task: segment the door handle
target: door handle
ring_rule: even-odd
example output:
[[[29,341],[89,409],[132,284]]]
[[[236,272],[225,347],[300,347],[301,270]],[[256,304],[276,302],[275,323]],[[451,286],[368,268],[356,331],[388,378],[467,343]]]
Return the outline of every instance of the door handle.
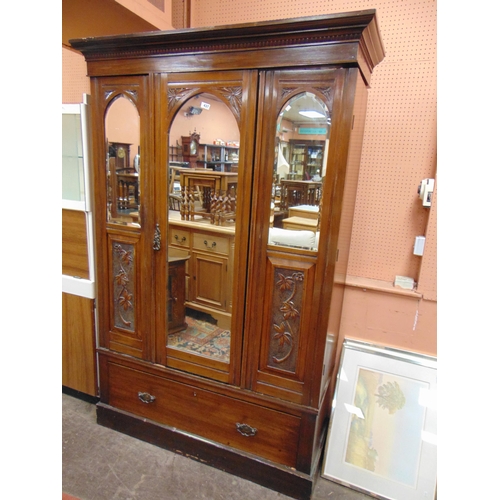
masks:
[[[161,249],[161,233],[159,224],[156,224],[154,235],[153,244],[153,250],[158,251]]]

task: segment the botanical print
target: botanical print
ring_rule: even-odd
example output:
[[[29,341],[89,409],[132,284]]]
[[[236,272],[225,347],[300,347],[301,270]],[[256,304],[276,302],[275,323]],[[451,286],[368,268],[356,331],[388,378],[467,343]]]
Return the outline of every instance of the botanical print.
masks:
[[[426,408],[422,404],[422,391],[428,390],[428,384],[416,380],[385,373],[359,368],[353,404],[357,412],[352,413],[345,457],[347,463],[365,469],[385,478],[414,487],[417,479],[421,447],[421,438]]]

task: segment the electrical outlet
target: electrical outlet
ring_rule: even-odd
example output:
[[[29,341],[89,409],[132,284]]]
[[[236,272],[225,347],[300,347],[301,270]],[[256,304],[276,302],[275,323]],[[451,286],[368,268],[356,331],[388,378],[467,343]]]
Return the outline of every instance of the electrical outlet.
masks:
[[[417,236],[415,239],[414,247],[413,251],[414,255],[422,256],[424,252],[425,242],[426,238],[423,236]]]

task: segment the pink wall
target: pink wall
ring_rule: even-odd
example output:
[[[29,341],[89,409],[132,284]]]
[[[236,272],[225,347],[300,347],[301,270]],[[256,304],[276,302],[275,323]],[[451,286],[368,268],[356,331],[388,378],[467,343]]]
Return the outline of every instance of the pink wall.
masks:
[[[75,51],[68,49],[63,46],[62,49],[62,104],[78,104],[83,102],[83,93],[90,94],[90,80],[86,75],[87,73],[85,59],[81,54]]]
[[[126,98],[121,97],[114,100],[108,108],[105,121],[106,132],[106,136],[108,143],[113,142],[121,142],[130,144],[130,155],[129,159],[131,167],[138,151],[138,147],[140,139],[140,118],[137,109],[133,103]]]
[[[205,95],[199,98],[195,96],[186,103],[178,112],[171,127],[169,141],[171,146],[176,145],[176,141],[181,145],[181,136],[188,136],[195,131],[200,134],[200,143],[205,144],[213,144],[215,140],[220,139],[225,142],[230,141],[240,141],[240,133],[236,119],[225,103],[211,99]],[[198,115],[185,116],[185,112],[192,106],[199,107],[202,100],[210,105],[210,110],[204,110]]]

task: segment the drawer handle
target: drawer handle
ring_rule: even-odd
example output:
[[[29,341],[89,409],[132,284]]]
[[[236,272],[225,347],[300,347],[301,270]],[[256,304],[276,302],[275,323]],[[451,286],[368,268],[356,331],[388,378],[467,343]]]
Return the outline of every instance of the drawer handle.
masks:
[[[142,402],[147,404],[152,403],[156,400],[156,397],[148,393],[144,392],[139,392],[138,395],[139,398]]]
[[[247,424],[236,423],[236,427],[238,431],[238,432],[244,436],[249,437],[255,436],[257,432],[257,429],[252,427]]]
[[[186,237],[184,235],[180,241],[182,243],[184,243],[186,241]],[[174,237],[175,240],[179,241],[179,237],[176,233],[176,235]]]
[[[211,247],[214,248],[216,247],[216,242],[214,242],[216,241],[212,242]],[[207,246],[208,248],[208,243],[205,239],[204,243],[206,247]]]

